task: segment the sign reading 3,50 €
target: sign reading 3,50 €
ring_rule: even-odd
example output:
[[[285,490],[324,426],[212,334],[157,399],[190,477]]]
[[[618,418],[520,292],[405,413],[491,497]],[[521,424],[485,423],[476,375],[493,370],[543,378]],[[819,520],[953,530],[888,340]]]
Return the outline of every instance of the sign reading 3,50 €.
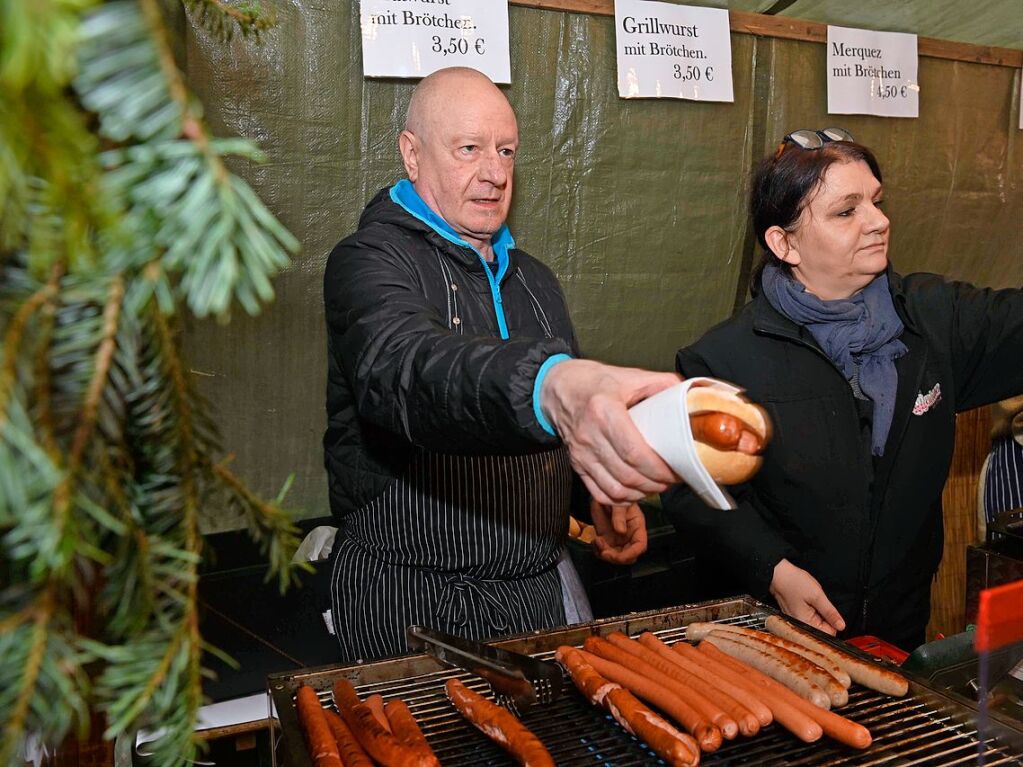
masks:
[[[360,0],[364,76],[370,77],[397,77],[422,78],[439,69],[455,66],[465,66],[480,70],[496,83],[510,83],[510,66],[507,0]]]
[[[624,98],[680,98],[705,101],[733,101],[729,18],[726,10],[685,6],[647,0],[615,0],[616,41],[619,95]]]

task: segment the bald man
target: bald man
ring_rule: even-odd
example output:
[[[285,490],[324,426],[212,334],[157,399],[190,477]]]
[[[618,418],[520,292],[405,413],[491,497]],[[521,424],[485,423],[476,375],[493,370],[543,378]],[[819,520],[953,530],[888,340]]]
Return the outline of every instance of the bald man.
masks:
[[[678,381],[673,375],[612,367],[581,359],[561,288],[550,269],[518,248],[505,222],[512,199],[514,162],[520,143],[515,115],[503,93],[475,69],[452,68],[432,74],[416,87],[398,144],[408,178],[378,193],[363,212],[358,230],[335,247],[326,266],[324,293],[328,331],[327,429],[324,440],[332,512],[340,526],[333,553],[332,614],[344,661],[406,653],[405,627],[419,623],[476,639],[564,625],[565,613],[556,566],[565,541],[575,471],[592,494],[597,553],[612,562],[631,563],[646,548],[646,527],[635,501],[675,480],[667,466],[646,446],[626,414],[627,406]]]

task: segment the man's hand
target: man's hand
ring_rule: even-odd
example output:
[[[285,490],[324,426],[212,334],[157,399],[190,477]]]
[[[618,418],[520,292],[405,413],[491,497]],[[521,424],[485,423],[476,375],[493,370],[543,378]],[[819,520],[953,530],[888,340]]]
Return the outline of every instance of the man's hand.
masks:
[[[588,360],[567,360],[552,367],[543,382],[540,397],[541,409],[568,449],[572,465],[596,501],[607,506],[635,502],[650,494],[661,492],[679,480],[670,468],[647,444],[627,413],[628,407],[679,382],[681,378],[674,374],[611,366]]]
[[[828,599],[818,581],[807,571],[797,567],[786,559],[782,559],[775,567],[773,574],[770,590],[783,612],[834,636],[845,628],[845,623],[841,615]]]
[[[594,500],[591,504],[591,513],[596,536],[593,542],[594,551],[598,557],[610,563],[624,565],[634,563],[647,549],[647,532],[644,514],[638,505],[609,507]]]

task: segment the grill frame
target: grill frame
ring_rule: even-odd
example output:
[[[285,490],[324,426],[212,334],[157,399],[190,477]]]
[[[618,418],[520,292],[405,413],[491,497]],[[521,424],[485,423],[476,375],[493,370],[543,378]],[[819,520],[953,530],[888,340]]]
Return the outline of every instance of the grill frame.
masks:
[[[874,745],[860,753],[825,739],[805,745],[774,724],[754,738],[740,738],[726,743],[715,753],[702,755],[702,765],[883,765],[887,767],[942,767],[977,763],[977,704],[952,693],[932,688],[920,677],[902,671],[910,682],[909,695],[897,700],[854,685],[848,705],[839,712],[867,726],[875,737]],[[429,655],[412,655],[354,664],[328,666],[268,676],[268,694],[276,711],[281,734],[272,751],[274,767],[312,767],[293,706],[294,693],[301,684],[311,685],[325,705],[332,705],[330,687],[339,676],[350,680],[362,696],[375,693],[406,700],[443,765],[509,765],[510,758],[462,719],[444,697],[443,683],[453,676],[492,698],[486,682],[460,670],[448,668]],[[562,696],[552,706],[537,706],[523,713],[522,721],[544,741],[559,765],[655,765],[664,763],[610,719],[605,712],[587,703],[567,677]],[[548,659],[559,645],[581,646],[586,637],[620,631],[631,636],[647,630],[670,642],[685,638],[685,626],[694,621],[716,621],[757,628],[776,610],[748,596],[630,614],[554,630],[521,635],[496,642],[495,646]],[[984,764],[1023,767],[1023,724],[992,714],[987,726],[989,744]],[[841,649],[870,660],[877,660],[843,643]],[[820,634],[820,638],[839,646],[838,642]]]

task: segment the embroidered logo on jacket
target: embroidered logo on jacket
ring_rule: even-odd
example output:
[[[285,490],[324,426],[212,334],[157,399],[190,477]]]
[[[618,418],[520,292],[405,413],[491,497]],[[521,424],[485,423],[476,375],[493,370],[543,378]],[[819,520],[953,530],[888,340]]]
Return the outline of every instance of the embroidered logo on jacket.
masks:
[[[941,392],[940,383],[936,383],[932,389],[927,393],[919,393],[916,399],[912,412],[915,415],[922,415],[935,406],[941,399]]]

